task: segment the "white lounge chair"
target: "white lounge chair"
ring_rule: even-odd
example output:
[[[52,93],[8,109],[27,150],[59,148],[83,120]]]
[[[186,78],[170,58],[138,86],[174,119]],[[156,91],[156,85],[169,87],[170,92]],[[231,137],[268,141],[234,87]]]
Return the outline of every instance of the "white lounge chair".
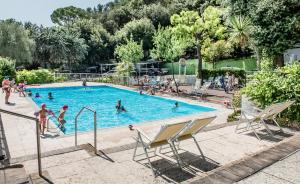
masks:
[[[238,123],[235,130],[236,133],[240,130],[244,129],[242,130],[248,131],[250,128],[259,140],[261,140],[261,139],[255,130],[260,127],[258,126],[261,124],[264,126],[267,131],[269,135],[273,136],[273,134],[270,129],[266,123],[267,120],[272,119],[277,127],[281,130],[279,131],[283,131],[282,129],[276,120],[276,118],[278,115],[279,114],[290,106],[295,102],[292,101],[288,101],[286,102],[273,104],[267,107],[263,110],[257,114],[255,115],[250,116],[246,114],[242,111],[241,116],[241,118]],[[244,127],[240,128],[239,126],[244,123],[247,125]]]
[[[210,123],[217,117],[215,116],[211,116],[213,117],[209,117],[200,119],[196,119],[192,121],[183,129],[176,135],[171,139],[173,147],[175,148],[176,154],[176,155],[179,155],[177,150],[176,149],[174,141],[175,142],[177,142],[189,139],[193,139],[203,159],[205,160],[205,157],[196,139],[195,135],[197,134]],[[178,162],[181,162],[181,160],[178,160]],[[179,156],[178,157],[178,159],[180,159]]]
[[[205,94],[206,95],[208,94],[208,90],[212,83],[210,82],[205,82],[202,87],[200,84],[200,80],[197,80],[194,87],[193,91],[190,93],[196,95],[200,95],[202,99],[203,98]]]
[[[160,147],[164,145],[170,145],[172,151],[175,156],[177,161],[179,160],[174,147],[171,140],[170,139],[176,135],[184,128],[188,125],[189,121],[185,121],[183,122],[172,124],[168,124],[161,126],[161,127],[158,133],[152,138],[141,130],[137,128],[136,129],[138,135],[136,141],[136,146],[134,150],[133,159],[134,160],[135,160],[137,148],[139,143],[141,143],[151,169],[152,169],[154,175],[156,176],[154,169],[151,164],[148,152],[148,150],[152,148],[156,148]],[[178,162],[179,166],[181,167],[180,162]]]

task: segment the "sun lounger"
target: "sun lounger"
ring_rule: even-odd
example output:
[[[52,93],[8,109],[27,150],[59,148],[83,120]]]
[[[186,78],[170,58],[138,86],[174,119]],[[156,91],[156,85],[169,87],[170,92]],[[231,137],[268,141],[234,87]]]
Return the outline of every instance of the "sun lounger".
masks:
[[[279,114],[290,106],[295,102],[292,101],[288,101],[286,102],[273,104],[267,107],[256,115],[248,116],[244,113],[242,112],[241,118],[238,123],[236,127],[235,132],[237,132],[240,130],[244,129],[245,131],[252,130],[253,132],[260,141],[261,139],[255,130],[260,127],[258,126],[261,124],[264,126],[267,131],[269,135],[273,136],[273,134],[268,126],[266,122],[267,120],[272,119],[277,127],[281,130],[279,131],[283,131],[282,129],[276,120],[276,118]],[[239,126],[244,123],[247,125],[244,127],[240,128]]]
[[[208,93],[208,90],[211,85],[211,82],[206,82],[202,85],[204,86],[199,86],[201,85],[197,83],[197,82],[196,80],[195,86],[192,92],[191,93],[191,94],[196,95],[200,95],[202,99],[204,96],[205,95],[209,94]]]
[[[195,135],[199,133],[199,132],[216,118],[216,116],[211,116],[213,117],[209,117],[200,119],[196,119],[192,121],[183,129],[176,135],[171,139],[173,147],[175,147],[176,156],[177,155],[178,155],[178,151],[177,151],[175,146],[175,142],[178,142],[189,139],[193,139],[200,153],[204,160],[205,160],[205,157],[196,139]],[[181,160],[178,160],[178,162],[181,162]],[[178,159],[180,159],[179,156],[178,157]]]
[[[138,136],[137,135],[136,146],[134,150],[133,159],[134,160],[136,156],[136,154],[137,148],[139,143],[141,143],[151,169],[152,169],[154,175],[156,175],[154,169],[151,164],[148,152],[148,150],[152,148],[156,148],[160,147],[164,145],[170,145],[170,146],[175,157],[177,157],[175,149],[170,139],[176,135],[184,128],[188,125],[189,121],[184,121],[186,122],[182,122],[173,124],[167,124],[162,126],[157,134],[152,138],[151,138],[145,133],[141,130],[137,128],[136,128]],[[178,163],[180,167],[180,163],[178,161]]]

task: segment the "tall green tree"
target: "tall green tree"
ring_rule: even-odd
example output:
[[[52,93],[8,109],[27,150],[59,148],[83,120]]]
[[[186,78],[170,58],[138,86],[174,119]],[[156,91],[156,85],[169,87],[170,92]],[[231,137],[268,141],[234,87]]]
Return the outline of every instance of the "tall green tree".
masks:
[[[112,37],[102,26],[102,25],[93,20],[81,19],[83,20],[78,20],[73,23],[73,24],[69,26],[73,31],[79,33],[79,37],[83,39],[84,39],[86,45],[88,45],[87,52],[87,54],[84,61],[85,64],[95,64],[101,62],[106,62],[111,58],[113,58],[113,53],[114,45]]]
[[[178,85],[175,79],[174,72],[174,61],[184,54],[184,52],[187,46],[188,46],[187,42],[184,38],[180,39],[174,35],[172,28],[168,27],[169,28],[159,28],[157,32],[155,34],[153,38],[154,43],[154,47],[151,51],[151,56],[156,59],[163,60],[167,62],[171,62],[172,64],[172,74],[173,80],[175,84],[177,93],[178,93]]]
[[[85,44],[83,39],[79,37],[78,33],[73,32],[65,28],[61,28],[53,27],[51,28],[46,28],[41,31],[37,36],[35,40],[37,45],[36,52],[36,56],[42,63],[43,67],[52,66],[57,66],[61,64],[67,64],[71,69],[71,64],[77,63],[84,59],[87,52],[87,45]]]
[[[292,48],[295,44],[300,42],[300,1],[298,0],[260,0],[250,9],[250,17],[252,22],[254,26],[254,30],[251,34],[257,46],[265,50],[268,54],[274,58],[274,62],[279,66],[283,66],[283,52],[287,49]]]
[[[139,20],[134,20],[128,23],[121,29],[117,32],[116,33],[116,39],[118,43],[126,43],[126,40],[131,38],[132,37],[135,42],[142,42],[143,46],[143,49],[147,51],[151,49],[153,45],[152,40],[155,30],[155,28],[152,23],[149,19],[144,18]]]
[[[60,25],[66,25],[71,23],[78,19],[89,18],[90,16],[88,12],[83,9],[72,6],[67,6],[69,7],[59,8],[57,9],[53,11],[53,12],[51,15],[51,19],[53,23]]]
[[[212,40],[217,40],[224,39],[226,35],[225,34],[226,28],[223,26],[221,18],[222,12],[217,8],[210,6],[204,10],[202,17],[195,11],[183,11],[179,14],[176,14],[171,17],[171,23],[173,27],[175,34],[180,38],[184,37],[190,41],[191,46],[195,46],[197,51],[198,59],[198,72],[197,77],[203,81],[202,70],[202,50],[203,44],[209,40],[214,41]]]
[[[35,48],[35,43],[33,39],[29,38],[28,34],[29,34],[27,30],[25,30],[22,24],[17,22],[13,20],[6,20],[4,21],[0,21],[0,56],[7,57],[9,57],[15,60],[17,64],[31,63],[32,61],[32,54]]]
[[[118,64],[117,68],[117,72],[119,75],[126,76],[130,76],[132,71],[134,71],[134,64],[138,62],[144,57],[143,53],[142,44],[139,44],[132,39],[128,40],[127,39],[127,43],[122,45],[118,45],[115,50],[115,55],[122,61]]]

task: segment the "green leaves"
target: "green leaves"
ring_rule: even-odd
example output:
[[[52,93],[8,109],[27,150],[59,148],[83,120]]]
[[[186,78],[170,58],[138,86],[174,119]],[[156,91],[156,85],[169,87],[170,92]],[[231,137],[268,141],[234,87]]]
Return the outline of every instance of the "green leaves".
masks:
[[[9,57],[15,60],[17,64],[31,63],[32,61],[33,50],[35,49],[35,45],[33,40],[29,38],[28,33],[21,24],[12,20],[2,21],[0,19],[0,56],[7,57]]]
[[[294,120],[300,121],[300,88],[300,63],[292,65],[277,69],[273,71],[263,71],[259,72],[254,75],[252,80],[242,91],[250,97],[262,107],[265,107],[273,103],[282,102],[288,100],[295,100],[296,102],[289,111],[285,113],[285,116]]]
[[[4,58],[0,56],[0,81],[2,81],[6,75],[7,76],[11,78],[9,79],[15,78],[16,74],[15,65],[15,61],[8,58]]]
[[[127,43],[122,45],[118,45],[115,50],[115,54],[121,61],[122,62],[118,64],[117,69],[117,73],[120,75],[126,75],[124,74],[130,75],[130,71],[131,73],[134,69],[134,63],[136,63],[140,61],[144,56],[143,53],[142,44],[139,45],[138,43],[134,42],[132,38],[129,40],[127,40]]]

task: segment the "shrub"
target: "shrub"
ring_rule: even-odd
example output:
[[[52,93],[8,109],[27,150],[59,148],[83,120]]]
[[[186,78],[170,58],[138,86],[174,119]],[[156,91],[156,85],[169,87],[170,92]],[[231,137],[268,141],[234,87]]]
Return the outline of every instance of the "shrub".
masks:
[[[296,120],[299,124],[300,120],[300,63],[296,64],[277,69],[273,71],[262,71],[257,73],[253,75],[252,81],[243,89],[243,92],[259,105],[263,108],[271,104],[279,102],[283,102],[289,100],[295,100],[295,103],[286,111],[281,115],[285,118],[291,120]]]
[[[0,57],[0,81],[2,81],[6,75],[7,76],[11,78],[11,79],[16,77],[15,62],[15,61],[8,58],[6,58]]]
[[[17,80],[18,82],[27,81],[28,84],[34,84],[47,83],[54,82],[54,77],[53,73],[48,70],[44,69],[40,69],[38,70],[26,70],[18,71],[17,74]]]

